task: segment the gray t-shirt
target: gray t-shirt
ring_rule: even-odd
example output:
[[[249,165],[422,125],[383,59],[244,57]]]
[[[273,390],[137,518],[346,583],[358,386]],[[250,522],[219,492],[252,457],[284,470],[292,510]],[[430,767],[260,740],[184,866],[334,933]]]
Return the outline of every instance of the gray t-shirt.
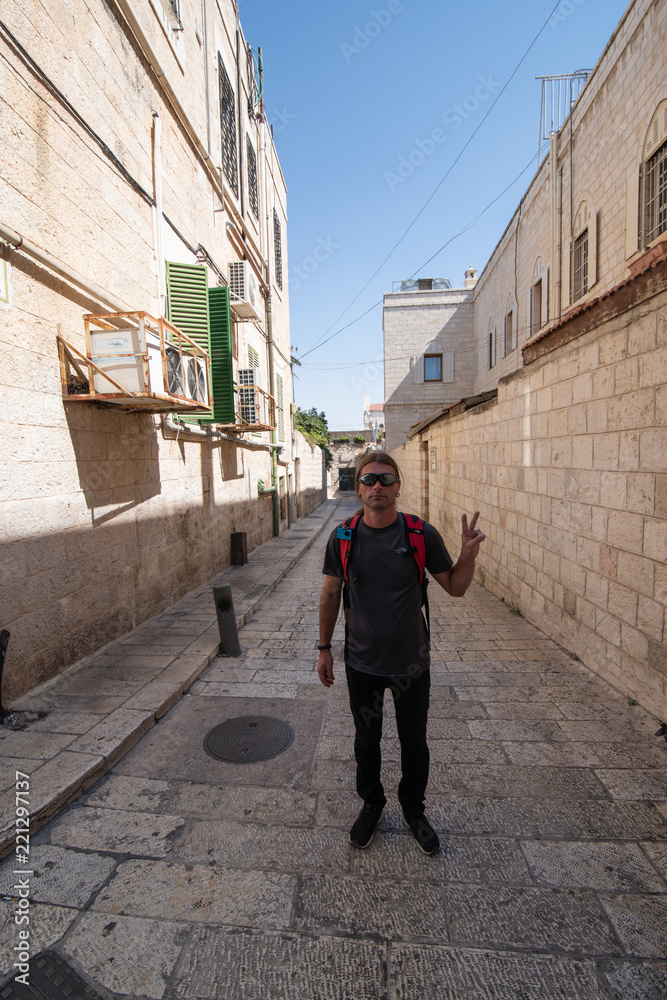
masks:
[[[417,675],[429,666],[430,660],[426,626],[421,607],[421,590],[418,567],[413,553],[409,549],[405,520],[400,513],[395,522],[385,528],[375,529],[367,526],[362,517],[357,523],[356,537],[348,570],[349,581],[345,657],[346,664],[363,672],[385,676],[403,674]],[[437,530],[424,521],[424,534],[427,569],[432,573],[444,572],[452,567],[453,563]],[[325,554],[323,574],[343,578],[340,544],[335,529],[330,536]]]

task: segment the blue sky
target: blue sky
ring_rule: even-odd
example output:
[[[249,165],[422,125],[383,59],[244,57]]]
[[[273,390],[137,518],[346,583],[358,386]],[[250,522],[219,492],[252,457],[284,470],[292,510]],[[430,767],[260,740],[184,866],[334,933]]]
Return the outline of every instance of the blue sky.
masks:
[[[381,299],[395,281],[414,275],[450,278],[454,287],[461,287],[467,265],[483,268],[536,169],[541,91],[536,76],[593,68],[627,6],[624,0],[517,0],[504,4],[483,0],[471,5],[425,0],[337,0],[333,4],[307,0],[240,0],[241,21],[248,42],[264,49],[266,106],[288,187],[288,238],[292,343],[304,364],[296,372],[294,396],[299,407],[325,410],[331,430],[361,428],[364,394],[377,403],[383,400]],[[428,259],[465,228],[509,185],[509,189],[469,228],[422,268]],[[386,263],[380,265],[432,195],[430,202]],[[368,310],[363,318],[314,351],[310,349]],[[519,67],[520,62],[541,28],[541,34]]]

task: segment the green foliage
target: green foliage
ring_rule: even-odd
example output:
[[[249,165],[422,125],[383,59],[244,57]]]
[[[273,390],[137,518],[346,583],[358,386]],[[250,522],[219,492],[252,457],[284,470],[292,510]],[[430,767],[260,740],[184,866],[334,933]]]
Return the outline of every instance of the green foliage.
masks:
[[[314,406],[309,410],[305,411],[298,408],[294,418],[295,427],[309,440],[323,449],[326,457],[326,469],[330,469],[333,463],[333,456],[329,447],[329,433],[326,415],[322,410],[319,414]]]
[[[363,443],[365,439],[364,438],[363,436],[355,436],[354,438],[354,442],[361,443]]]

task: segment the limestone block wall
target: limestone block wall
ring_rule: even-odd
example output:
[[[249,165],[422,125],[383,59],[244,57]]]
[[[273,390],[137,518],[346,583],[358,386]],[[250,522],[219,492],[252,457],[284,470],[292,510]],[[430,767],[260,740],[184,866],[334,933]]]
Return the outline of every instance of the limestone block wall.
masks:
[[[108,297],[125,308],[159,314],[157,216],[154,206],[154,112],[160,117],[163,209],[174,227],[162,222],[164,259],[195,265],[206,250],[209,286],[245,253],[267,252],[271,274],[277,274],[272,234],[267,246],[260,221],[275,208],[282,225],[283,288],[272,286],[272,330],[286,406],[291,398],[285,186],[269,130],[267,134],[266,206],[259,176],[260,219],[249,204],[246,139],[249,135],[259,161],[259,124],[248,115],[248,76],[242,35],[240,83],[236,71],[236,14],[231,0],[207,6],[207,36],[201,31],[202,7],[198,0],[181,0],[182,33],[170,29],[161,0],[56,0],[29,4],[6,0],[1,18],[28,53],[26,57],[0,32],[0,141],[4,152],[0,183],[0,221],[102,290],[102,298],[71,283],[21,250],[0,243],[0,344],[4,361],[0,375],[0,432],[3,440],[0,504],[0,626],[11,631],[2,695],[9,702],[154,614],[229,565],[229,534],[246,530],[250,550],[273,536],[272,496],[258,497],[257,482],[271,482],[270,451],[164,429],[158,418],[62,401],[56,336],[58,329],[73,346],[84,349],[83,313],[112,312]],[[239,194],[225,184],[224,213],[221,209],[218,51],[223,59],[243,122],[238,148]],[[28,63],[29,55],[45,72],[130,175],[129,179]],[[280,475],[294,477],[291,435],[287,433]],[[204,43],[208,42],[209,121],[206,112]],[[267,336],[254,328],[265,369]],[[248,439],[253,445],[270,440],[265,434]],[[245,333],[236,331],[235,341],[245,347]],[[317,482],[315,467],[304,479]],[[247,243],[237,247],[244,227]]]
[[[667,98],[667,6],[658,0],[637,0],[629,5],[573,108],[571,124],[569,118],[558,133],[556,148],[556,182],[562,201],[560,222],[553,206],[550,157],[545,158],[480,276],[474,292],[474,334],[478,366],[474,392],[492,389],[503,376],[522,365],[521,348],[530,338],[526,302],[538,256],[548,271],[548,321],[606,292],[628,277],[628,266],[641,255],[637,250],[637,199],[640,163],[649,124],[660,102]],[[589,291],[575,303],[569,292],[571,226],[583,199],[597,219],[595,274],[589,269]],[[509,296],[515,296],[519,347],[504,358],[501,343],[503,321]],[[488,321],[494,321],[498,336],[496,366],[488,367]],[[559,258],[562,281],[558,290],[555,254]],[[558,235],[552,246],[552,225]]]
[[[299,430],[294,430],[294,451],[297,470],[295,483],[297,506],[297,517],[304,517],[311,513],[327,499],[327,482],[326,459],[324,451],[318,446],[309,441]]]
[[[393,453],[405,475],[401,501],[405,510],[423,511],[442,533],[454,556],[459,553],[460,512],[481,509],[480,525],[488,536],[478,561],[477,579],[608,681],[661,717],[667,715],[667,636],[665,630],[667,586],[667,293],[662,293],[501,380],[496,401],[437,421]],[[420,480],[422,445],[436,451],[437,471]]]

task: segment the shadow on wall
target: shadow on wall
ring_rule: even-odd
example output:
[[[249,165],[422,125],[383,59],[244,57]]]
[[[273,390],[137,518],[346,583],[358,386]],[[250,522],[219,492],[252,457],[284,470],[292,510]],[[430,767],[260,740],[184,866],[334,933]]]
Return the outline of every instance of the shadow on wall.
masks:
[[[145,511],[127,509],[111,520],[87,529],[71,529],[7,543],[3,548],[0,578],[3,594],[2,623],[11,633],[4,672],[3,699],[7,703],[54,676],[73,663],[160,612],[230,565],[230,532],[248,531],[248,551],[269,540],[273,533],[271,496],[266,496],[251,504],[241,500],[216,506],[213,518],[204,506],[179,507],[165,516],[148,515]]]
[[[471,329],[464,337],[461,332],[461,325],[468,322],[467,317],[471,315],[472,303],[468,301],[448,309],[448,320],[433,336],[425,335],[422,350],[428,347],[434,355],[436,342],[441,353],[440,367],[441,377],[440,381],[424,381],[424,355],[404,357],[406,372],[385,400],[385,446],[390,452],[404,443],[411,426],[443,407],[473,393],[474,347],[472,332],[472,320],[469,321]],[[397,346],[394,350],[396,354],[401,354],[404,348]],[[452,372],[454,381],[443,381]],[[456,322],[458,312],[463,318]],[[417,382],[415,378],[415,366],[417,370]]]
[[[63,404],[74,452],[80,486],[91,514],[92,526],[99,526],[128,512],[161,492],[158,437],[159,430],[150,414],[133,414],[91,404],[70,402]],[[95,512],[102,508],[106,511],[100,514]]]

